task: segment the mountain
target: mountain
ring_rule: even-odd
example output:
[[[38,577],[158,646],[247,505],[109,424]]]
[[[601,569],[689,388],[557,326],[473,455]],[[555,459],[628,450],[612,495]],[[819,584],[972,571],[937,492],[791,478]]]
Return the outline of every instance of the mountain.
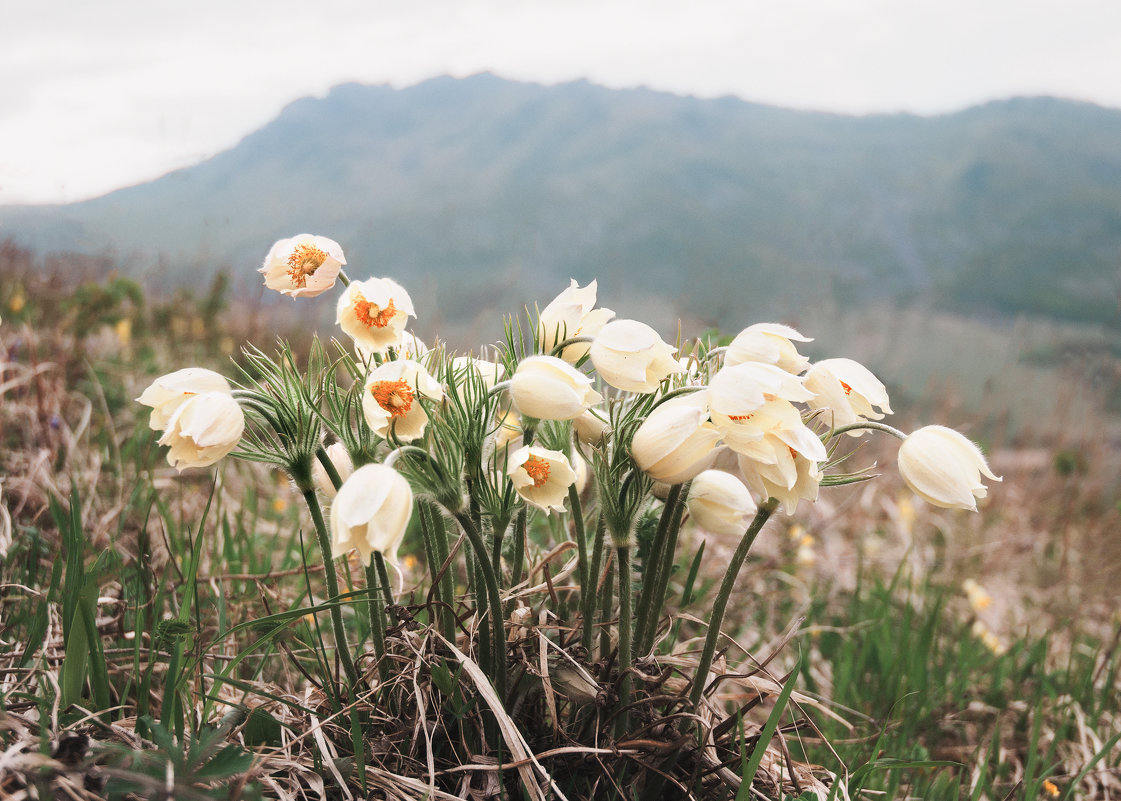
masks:
[[[883,115],[856,117],[781,109],[731,98],[699,99],[641,89],[611,90],[580,81],[546,88],[484,74],[465,79],[437,78],[403,90],[354,84],[339,85],[323,99],[300,99],[226,153],[153,181],[65,207],[0,207],[0,236],[43,251],[115,249],[139,271],[186,284],[226,267],[248,284],[258,279],[253,272],[273,240],[304,231],[329,235],[344,245],[352,276],[391,275],[407,285],[418,302],[451,322],[551,297],[572,278],[600,278],[601,299],[628,314],[628,304],[660,303],[697,322],[735,328],[750,316],[776,317],[827,302],[856,307],[866,300],[922,303],[987,314],[1028,313],[1103,323],[1116,323],[1121,295],[1121,111],[1051,98],[1014,98],[943,116]]]

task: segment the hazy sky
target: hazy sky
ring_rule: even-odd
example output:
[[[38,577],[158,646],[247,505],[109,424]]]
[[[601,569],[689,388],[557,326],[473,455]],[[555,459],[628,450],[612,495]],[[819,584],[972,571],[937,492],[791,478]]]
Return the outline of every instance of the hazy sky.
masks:
[[[572,0],[542,2],[503,0],[320,0],[308,4],[281,0],[6,0],[2,17],[7,34],[0,52],[0,203],[74,201],[154,177],[222,151],[274,117],[286,103],[346,81],[408,85],[441,73],[463,76],[487,69],[508,78],[554,83],[582,77],[613,87],[647,86],[683,94],[735,96],[784,106],[854,113],[907,111],[925,114],[953,111],[985,100],[1021,94],[1054,94],[1121,108],[1121,2],[1110,0]]]

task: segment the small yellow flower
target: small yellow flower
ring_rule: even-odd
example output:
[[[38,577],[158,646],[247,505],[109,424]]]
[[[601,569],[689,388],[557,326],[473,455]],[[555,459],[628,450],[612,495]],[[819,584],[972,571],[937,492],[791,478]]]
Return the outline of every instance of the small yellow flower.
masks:
[[[288,507],[288,501],[284,498],[279,496],[273,499],[272,504],[273,511],[279,514],[284,512]]]
[[[22,288],[23,287],[17,289],[9,301],[9,309],[14,313],[18,313],[23,309],[26,304],[26,298]]]
[[[1060,790],[1056,784],[1049,780],[1044,780],[1042,787],[1043,792],[1051,798],[1058,798],[1060,795]]]
[[[972,578],[964,580],[962,587],[965,593],[971,606],[975,612],[981,612],[988,608],[992,602],[992,598],[982,585]]]
[[[125,317],[118,321],[114,327],[114,331],[121,345],[128,345],[131,340],[131,335],[132,323],[130,318]]]

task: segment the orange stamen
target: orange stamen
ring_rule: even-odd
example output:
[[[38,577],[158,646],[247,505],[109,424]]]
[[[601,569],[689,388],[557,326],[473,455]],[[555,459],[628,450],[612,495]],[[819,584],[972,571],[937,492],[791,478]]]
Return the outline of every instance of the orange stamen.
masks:
[[[327,259],[328,254],[309,243],[301,243],[294,248],[288,259],[288,274],[295,286],[301,288],[306,286],[307,278],[315,273]]]
[[[412,388],[403,378],[393,381],[382,381],[374,383],[370,388],[370,392],[378,404],[393,417],[403,416],[409,412],[415,398],[415,394]]]
[[[750,414],[742,415],[735,415],[729,416],[729,419],[733,421],[738,423],[747,421],[754,417],[754,413]]]
[[[845,392],[846,396],[851,395],[852,391],[853,391],[852,387],[845,382],[840,380],[839,384],[840,383]]]
[[[540,487],[547,483],[550,470],[548,462],[540,457],[530,456],[523,465],[523,467],[527,473],[533,480],[535,487]]]
[[[387,326],[397,311],[392,300],[383,308],[366,300],[360,293],[355,293],[354,310],[356,317],[360,322],[368,327],[383,328]]]

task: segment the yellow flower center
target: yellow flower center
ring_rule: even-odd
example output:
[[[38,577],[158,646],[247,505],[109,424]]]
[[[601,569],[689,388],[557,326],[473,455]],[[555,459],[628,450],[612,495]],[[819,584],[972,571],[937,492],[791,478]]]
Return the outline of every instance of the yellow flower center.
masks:
[[[845,382],[840,380],[839,384],[840,383],[846,395],[846,396],[851,395],[852,391],[853,391],[852,387]]]
[[[354,303],[354,310],[356,318],[365,326],[373,328],[383,328],[387,326],[397,311],[391,298],[384,308],[366,300],[361,293],[356,293]]]
[[[328,257],[326,253],[310,243],[301,243],[294,248],[288,259],[288,274],[294,285],[300,289],[306,286],[307,278],[315,273]]]
[[[540,487],[546,484],[550,471],[549,465],[546,460],[536,456],[530,456],[523,465],[523,467],[528,475],[533,479],[534,487]]]
[[[409,412],[415,398],[415,393],[408,383],[402,379],[392,381],[382,381],[374,383],[370,388],[370,392],[378,404],[393,417],[403,416]]]
[[[750,414],[742,415],[731,415],[728,419],[736,423],[745,422],[749,420],[754,417],[754,413]]]

